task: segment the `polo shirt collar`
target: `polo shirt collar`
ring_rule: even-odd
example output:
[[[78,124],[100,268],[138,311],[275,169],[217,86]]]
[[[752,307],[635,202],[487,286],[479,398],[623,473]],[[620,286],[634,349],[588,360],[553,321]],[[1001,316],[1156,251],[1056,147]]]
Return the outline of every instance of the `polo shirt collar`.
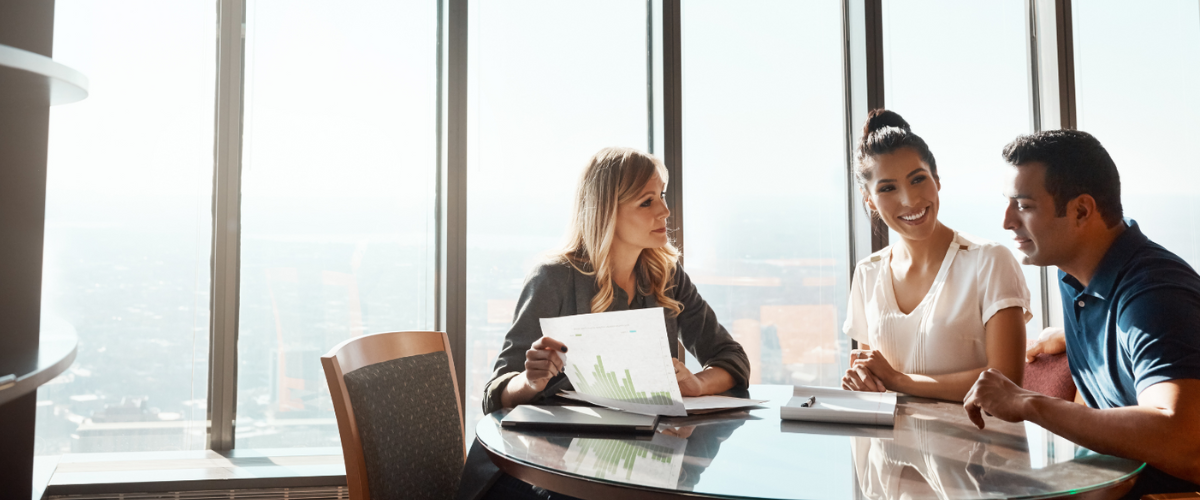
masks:
[[[1073,276],[1065,274],[1062,281],[1083,294],[1090,295],[1104,300],[1108,300],[1116,283],[1118,275],[1125,265],[1148,240],[1133,219],[1124,219],[1127,226],[1125,231],[1115,239],[1097,266],[1096,270],[1090,282],[1086,288]]]

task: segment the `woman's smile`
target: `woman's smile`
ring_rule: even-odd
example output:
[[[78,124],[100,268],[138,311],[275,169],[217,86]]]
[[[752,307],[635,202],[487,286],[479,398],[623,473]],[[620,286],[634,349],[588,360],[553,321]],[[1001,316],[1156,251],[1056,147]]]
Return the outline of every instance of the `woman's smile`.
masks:
[[[898,217],[905,224],[914,226],[922,224],[927,221],[930,207],[926,206],[919,211],[906,214]]]

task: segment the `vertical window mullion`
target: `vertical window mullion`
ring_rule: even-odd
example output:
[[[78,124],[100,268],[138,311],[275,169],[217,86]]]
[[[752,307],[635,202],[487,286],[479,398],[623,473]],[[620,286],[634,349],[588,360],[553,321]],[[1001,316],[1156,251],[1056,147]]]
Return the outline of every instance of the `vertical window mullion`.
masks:
[[[213,194],[213,230],[210,333],[210,358],[208,391],[209,449],[228,450],[234,448],[234,421],[236,413],[237,351],[239,304],[242,115],[245,0],[218,0],[218,74],[215,119],[215,164]]]
[[[446,332],[450,341],[455,366],[460,400],[466,404],[466,390],[467,252],[467,152],[468,0],[446,0],[448,7],[445,19],[445,105],[444,128],[445,152],[438,176],[439,279],[437,328]]]
[[[662,0],[663,12],[663,79],[664,143],[662,149],[662,157],[668,171],[669,181],[667,192],[668,204],[671,214],[668,224],[677,248],[684,249],[682,150],[682,67],[681,0]]]

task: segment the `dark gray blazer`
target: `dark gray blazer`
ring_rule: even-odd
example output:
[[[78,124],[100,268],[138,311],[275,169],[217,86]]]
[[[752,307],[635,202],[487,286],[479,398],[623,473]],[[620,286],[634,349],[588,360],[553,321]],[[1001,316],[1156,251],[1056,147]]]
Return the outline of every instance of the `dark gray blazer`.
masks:
[[[486,385],[482,411],[486,414],[502,408],[501,395],[509,380],[524,370],[525,355],[531,344],[542,336],[539,319],[590,313],[592,300],[597,290],[595,277],[581,273],[565,261],[539,264],[528,276],[517,305],[513,324],[508,332],[496,362],[492,378]],[[734,379],[736,388],[747,388],[750,372],[749,360],[743,349],[718,322],[715,314],[702,297],[681,267],[676,268],[673,286],[666,291],[668,295],[683,304],[683,310],[677,318],[667,315],[666,328],[672,356],[678,356],[678,339],[682,340],[684,347],[706,367],[724,368]],[[659,307],[653,294],[646,295],[638,294],[630,305],[628,297],[620,287],[614,286],[614,300],[608,311]],[[533,402],[552,396],[562,390],[571,390],[571,385],[563,373],[551,380]]]

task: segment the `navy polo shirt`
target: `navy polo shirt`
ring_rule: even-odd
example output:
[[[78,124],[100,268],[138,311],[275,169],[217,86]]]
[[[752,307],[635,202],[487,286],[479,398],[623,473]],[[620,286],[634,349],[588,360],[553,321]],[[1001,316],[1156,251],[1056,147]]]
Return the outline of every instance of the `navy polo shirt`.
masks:
[[[1059,271],[1063,305],[1068,361],[1075,384],[1089,407],[1102,409],[1138,405],[1137,395],[1152,384],[1177,379],[1200,379],[1200,276],[1184,260],[1147,238],[1133,220],[1126,220],[1128,227],[1113,243],[1100,262],[1087,288],[1074,277]]]

